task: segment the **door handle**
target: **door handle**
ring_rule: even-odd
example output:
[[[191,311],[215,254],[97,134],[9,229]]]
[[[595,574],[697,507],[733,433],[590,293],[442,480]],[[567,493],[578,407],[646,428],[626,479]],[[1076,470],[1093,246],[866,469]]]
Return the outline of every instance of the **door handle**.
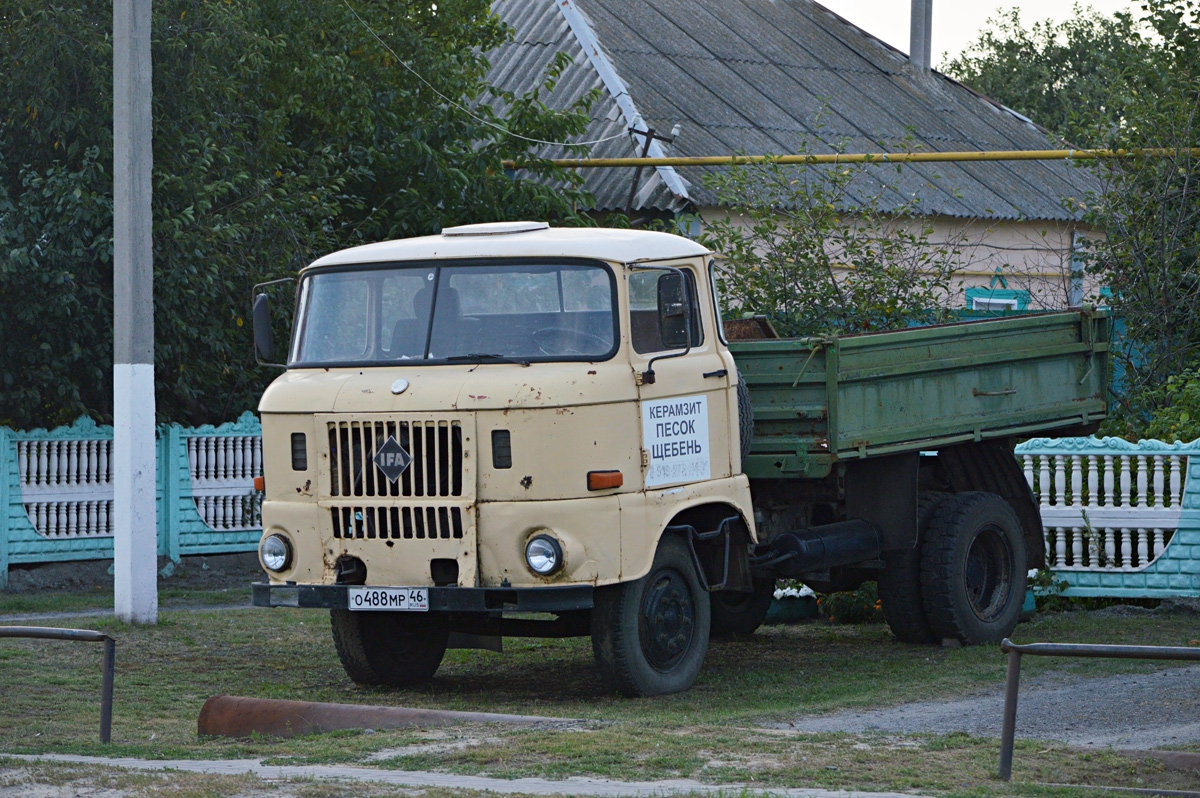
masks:
[[[723,378],[728,376],[728,369],[720,369],[715,371],[703,373],[703,378]]]

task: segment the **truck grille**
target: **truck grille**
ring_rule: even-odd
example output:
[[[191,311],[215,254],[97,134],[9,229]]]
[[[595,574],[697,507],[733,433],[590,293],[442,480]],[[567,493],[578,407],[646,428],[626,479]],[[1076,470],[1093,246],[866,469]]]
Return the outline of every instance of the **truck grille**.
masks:
[[[363,420],[335,421],[327,423],[331,485],[330,496],[337,497],[462,497],[464,493],[464,443],[461,423],[455,420],[424,419],[420,420]],[[374,463],[375,454],[390,436],[412,457],[412,464],[392,483]],[[403,528],[418,528],[416,520]]]
[[[327,543],[332,535],[331,553],[359,558],[366,566],[368,584],[426,585],[445,582],[449,560],[455,563],[453,582],[465,586],[476,585],[478,573],[476,550],[476,468],[475,420],[470,412],[411,412],[320,415],[316,420],[316,433],[320,438],[318,494]]]
[[[463,508],[455,506],[432,506],[368,507],[331,507],[334,538],[343,539],[369,539],[392,540],[414,539],[439,540],[460,539],[464,537]]]

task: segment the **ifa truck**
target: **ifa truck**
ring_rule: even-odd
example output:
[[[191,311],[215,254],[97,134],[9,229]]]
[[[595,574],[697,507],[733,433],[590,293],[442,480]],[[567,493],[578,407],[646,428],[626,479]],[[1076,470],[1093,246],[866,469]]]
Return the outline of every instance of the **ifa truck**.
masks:
[[[682,236],[635,230],[551,228],[540,221],[459,226],[438,235],[360,246],[323,257],[299,272],[284,370],[261,399],[264,485],[260,558],[268,579],[251,587],[255,606],[328,609],[334,645],[347,674],[360,684],[408,686],[431,680],[448,647],[495,647],[505,636],[590,636],[599,673],[611,688],[633,697],[687,690],[700,673],[711,636],[749,634],[764,621],[778,578],[794,578],[824,593],[875,581],[894,637],[909,643],[998,641],[1011,632],[1023,608],[1027,570],[1045,563],[1039,512],[1011,446],[1024,435],[1071,434],[1105,418],[1110,324],[1103,311],[1077,310],[857,335],[779,339],[758,321],[722,324],[715,253]],[[268,294],[255,289],[255,345],[261,360],[272,359]]]

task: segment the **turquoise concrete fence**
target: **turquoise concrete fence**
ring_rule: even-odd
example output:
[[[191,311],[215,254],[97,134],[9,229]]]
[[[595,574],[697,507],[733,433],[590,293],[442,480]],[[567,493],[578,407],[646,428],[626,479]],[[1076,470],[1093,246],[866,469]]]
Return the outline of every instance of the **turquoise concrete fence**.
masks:
[[[110,468],[113,429],[82,418],[70,427],[20,432],[0,427],[0,590],[6,585],[10,565],[113,557],[113,486]],[[157,436],[157,490],[158,554],[177,564],[181,556],[255,551],[261,533],[260,498],[253,488],[253,478],[261,473],[261,444],[259,420],[247,411],[237,422],[216,427],[186,428],[175,425],[160,425]]]
[[[1117,438],[1032,439],[1015,448],[1039,504],[1045,530],[1049,568],[1069,585],[1063,595],[1086,597],[1166,598],[1200,596],[1200,469],[1189,468],[1190,458],[1200,452],[1200,442],[1167,444],[1159,441],[1141,441],[1135,445]]]

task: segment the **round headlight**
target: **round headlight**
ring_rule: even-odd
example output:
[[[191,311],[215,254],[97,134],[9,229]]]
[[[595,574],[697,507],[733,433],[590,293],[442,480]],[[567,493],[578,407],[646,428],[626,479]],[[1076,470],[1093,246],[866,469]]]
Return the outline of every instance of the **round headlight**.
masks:
[[[548,576],[563,568],[563,553],[559,542],[549,535],[540,534],[531,538],[527,543],[525,549],[525,555],[529,568],[536,574],[543,576]]]
[[[287,539],[277,534],[272,534],[263,539],[260,545],[260,557],[264,566],[269,570],[279,572],[286,570],[291,565],[292,553],[291,546]]]

